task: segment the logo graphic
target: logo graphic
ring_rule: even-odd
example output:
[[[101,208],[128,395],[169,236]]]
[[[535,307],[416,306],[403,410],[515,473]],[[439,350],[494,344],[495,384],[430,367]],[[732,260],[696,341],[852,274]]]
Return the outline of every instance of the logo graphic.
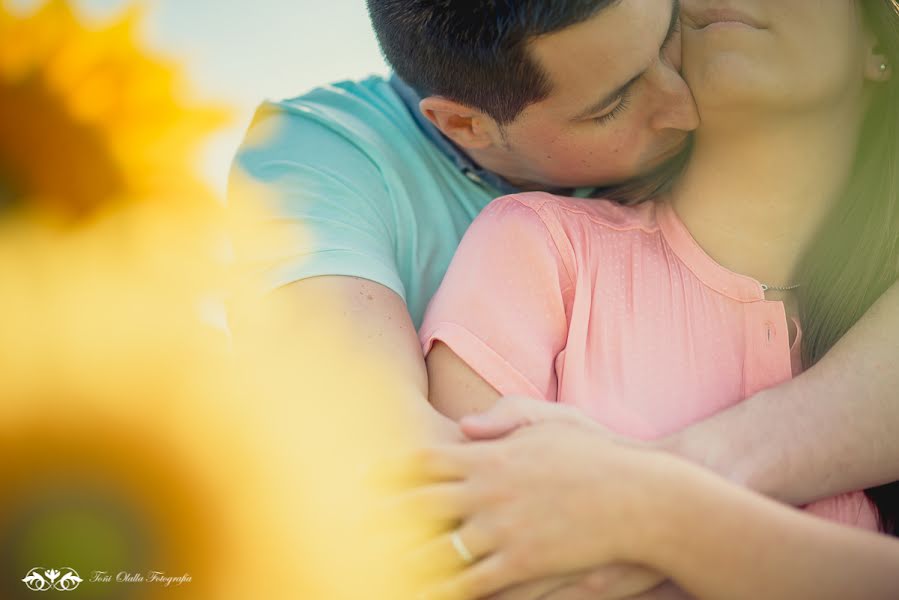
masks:
[[[37,567],[31,569],[23,580],[22,580],[31,591],[46,591],[53,589],[60,591],[70,591],[76,589],[82,581],[77,572],[73,569],[66,567],[61,571],[54,569],[45,569],[42,567]]]

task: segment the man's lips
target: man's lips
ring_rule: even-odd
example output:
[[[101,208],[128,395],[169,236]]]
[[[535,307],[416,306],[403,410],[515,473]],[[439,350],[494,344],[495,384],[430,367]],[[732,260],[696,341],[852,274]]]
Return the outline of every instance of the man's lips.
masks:
[[[684,19],[686,23],[696,29],[703,29],[713,24],[720,23],[738,23],[758,29],[765,29],[758,20],[747,14],[736,9],[726,8],[714,8],[700,11],[690,14],[684,14]]]

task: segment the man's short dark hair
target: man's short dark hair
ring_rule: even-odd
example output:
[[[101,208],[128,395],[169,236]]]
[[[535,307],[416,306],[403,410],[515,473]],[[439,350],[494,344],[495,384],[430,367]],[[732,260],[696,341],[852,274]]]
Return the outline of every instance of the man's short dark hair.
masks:
[[[501,124],[512,122],[525,107],[547,97],[552,89],[547,74],[528,52],[527,43],[537,36],[553,33],[587,20],[617,0],[368,0],[368,10],[383,53],[395,72],[422,96],[440,95],[485,112]]]

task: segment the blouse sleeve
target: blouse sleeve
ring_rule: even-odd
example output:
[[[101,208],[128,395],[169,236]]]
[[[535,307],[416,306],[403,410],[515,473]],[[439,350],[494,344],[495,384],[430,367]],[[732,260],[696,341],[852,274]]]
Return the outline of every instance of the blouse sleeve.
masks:
[[[523,200],[514,195],[494,200],[478,217],[463,238],[443,281],[428,307],[419,333],[425,356],[437,340],[444,343],[485,380],[503,395],[518,394],[555,401],[557,392],[556,358],[566,345],[568,326],[567,302],[572,288],[572,277],[542,212],[542,201]]]

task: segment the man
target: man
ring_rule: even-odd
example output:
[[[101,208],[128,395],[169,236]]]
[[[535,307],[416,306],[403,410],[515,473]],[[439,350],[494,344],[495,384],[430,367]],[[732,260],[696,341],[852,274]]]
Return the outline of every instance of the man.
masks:
[[[679,75],[678,3],[649,0],[484,2],[369,0],[369,11],[384,52],[399,77],[342,83],[261,108],[236,162],[230,201],[237,206],[255,200],[237,184],[247,177],[271,196],[270,217],[257,225],[279,235],[263,256],[253,248],[237,249],[242,259],[260,266],[252,284],[300,307],[327,303],[344,307],[354,338],[348,353],[391,358],[397,401],[422,418],[434,441],[462,439],[457,426],[432,410],[427,402],[427,377],[415,330],[468,224],[492,198],[520,190],[541,189],[586,196],[596,187],[620,183],[665,166],[683,147],[699,119],[689,91]],[[767,391],[662,444],[778,499],[798,503],[899,478],[899,457],[889,464],[880,457],[899,456],[899,444],[884,423],[899,422],[899,410],[887,402],[889,390],[899,383],[898,369],[889,362],[899,338],[898,292],[894,288],[822,364],[781,388]],[[295,318],[283,324],[284,334],[302,338],[310,323],[299,309]],[[631,75],[619,81],[604,77],[605,64],[627,60]],[[614,19],[623,9],[642,18]],[[854,465],[832,473],[833,464]]]
[[[603,61],[620,60],[620,56],[571,56],[578,49],[579,29],[618,3],[612,1],[518,2],[500,12],[493,3],[371,1],[372,20],[387,55],[400,77],[339,83],[288,101],[263,104],[235,161],[229,200],[236,209],[259,200],[243,183],[249,178],[253,189],[265,188],[272,205],[260,229],[289,242],[275,248],[237,248],[242,261],[256,265],[254,285],[292,297],[297,304],[331,293],[353,303],[360,296],[366,299],[353,318],[363,344],[367,333],[382,334],[366,351],[378,355],[389,352],[425,395],[426,377],[415,330],[451,259],[459,240],[476,214],[494,198],[523,189],[564,189],[585,197],[597,186],[620,182],[657,167],[680,151],[699,121],[694,102],[678,71],[677,3],[639,0],[658,29],[647,36],[646,23],[635,21],[629,31],[616,32],[641,66],[631,81],[603,81]],[[417,407],[428,407],[418,397],[409,399]],[[544,50],[539,61],[530,46]],[[442,419],[428,409],[436,424]]]

